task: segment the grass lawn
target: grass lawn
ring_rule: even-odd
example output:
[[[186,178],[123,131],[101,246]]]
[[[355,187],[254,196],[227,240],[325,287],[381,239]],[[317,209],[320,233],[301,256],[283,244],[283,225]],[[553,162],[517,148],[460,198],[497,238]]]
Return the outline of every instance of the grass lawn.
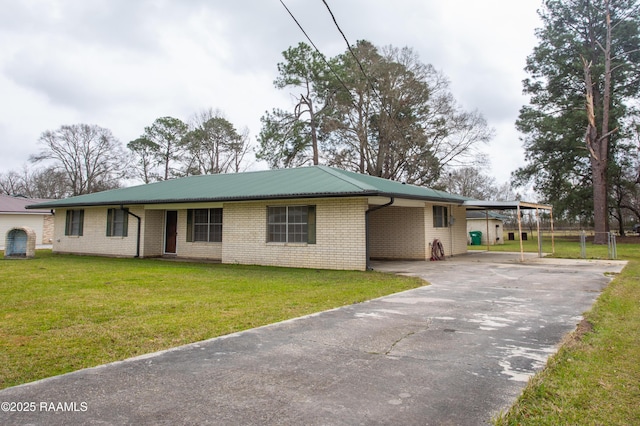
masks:
[[[549,360],[545,369],[531,379],[520,397],[510,410],[494,420],[495,425],[623,425],[640,424],[640,239],[635,236],[617,244],[618,258],[629,262],[626,268],[615,278],[598,299],[591,311],[585,314],[585,320],[578,331],[567,337],[559,352]],[[579,243],[575,240],[556,238],[556,257],[580,257]],[[607,258],[607,247],[597,246],[587,243],[587,258]],[[519,251],[519,241],[512,241],[502,246],[491,246],[491,250]],[[529,240],[524,250],[537,252],[537,242]],[[544,251],[550,251],[550,240],[543,240]]]
[[[543,237],[542,251],[549,257],[568,258],[577,259],[581,258],[579,236],[563,237],[556,236],[554,241],[555,253],[552,255],[552,245],[551,238],[547,233]],[[617,249],[618,259],[625,260],[640,259],[640,237],[634,236],[632,237],[617,237]],[[595,245],[588,239],[586,245],[586,258],[591,259],[608,259],[608,249],[607,245]],[[506,252],[520,252],[520,244],[519,240],[511,241],[506,240],[503,244],[489,246],[489,251]],[[538,241],[535,235],[529,234],[528,240],[523,241],[523,247],[525,252],[538,252]],[[469,245],[467,250],[487,250],[487,245],[473,246]]]
[[[373,272],[333,271],[309,269],[294,269],[162,261],[150,259],[120,259],[82,256],[54,255],[50,251],[40,250],[32,260],[0,260],[0,389],[59,374],[239,331],[332,308],[359,302],[424,285],[422,280]]]

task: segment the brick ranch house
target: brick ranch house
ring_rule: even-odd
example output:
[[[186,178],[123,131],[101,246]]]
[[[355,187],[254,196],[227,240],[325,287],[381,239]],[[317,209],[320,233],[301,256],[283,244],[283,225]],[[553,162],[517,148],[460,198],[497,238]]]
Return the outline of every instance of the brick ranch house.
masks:
[[[467,249],[466,198],[439,191],[324,166],[228,174],[194,176],[79,196],[32,205],[28,208],[55,209],[53,252],[112,256],[151,257],[173,256],[181,258],[218,260],[227,263],[352,270],[366,270],[370,259],[430,259],[432,240],[441,240],[446,256],[465,253]]]

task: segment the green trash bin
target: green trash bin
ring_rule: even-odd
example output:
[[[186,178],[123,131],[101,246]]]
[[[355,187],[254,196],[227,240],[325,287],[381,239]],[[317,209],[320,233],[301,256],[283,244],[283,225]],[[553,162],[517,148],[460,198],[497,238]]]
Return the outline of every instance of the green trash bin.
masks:
[[[482,232],[478,231],[472,231],[470,232],[469,232],[471,239],[471,245],[482,245]]]

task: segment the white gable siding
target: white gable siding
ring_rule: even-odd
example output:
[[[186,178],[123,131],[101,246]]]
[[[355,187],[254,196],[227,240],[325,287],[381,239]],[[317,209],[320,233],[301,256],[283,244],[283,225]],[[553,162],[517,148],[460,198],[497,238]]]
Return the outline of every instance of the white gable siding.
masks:
[[[3,248],[7,232],[14,227],[27,227],[32,229],[36,234],[36,244],[51,244],[53,235],[53,217],[49,214],[36,214],[2,213],[0,216],[0,248]]]

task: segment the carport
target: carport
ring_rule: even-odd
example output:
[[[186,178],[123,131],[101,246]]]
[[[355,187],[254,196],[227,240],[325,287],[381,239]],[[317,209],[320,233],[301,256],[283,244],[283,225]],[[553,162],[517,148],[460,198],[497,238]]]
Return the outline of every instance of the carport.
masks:
[[[464,200],[456,200],[444,198],[431,200],[427,199],[413,199],[397,197],[370,197],[366,214],[366,224],[367,266],[369,270],[371,260],[429,260],[432,255],[432,243],[437,240],[441,245],[447,256],[452,256],[466,253],[467,249],[466,238],[466,207],[462,204]],[[441,221],[436,220],[436,211],[442,212]]]
[[[531,210],[535,209],[536,213],[536,224],[538,237],[540,236],[540,210],[549,210],[550,216],[552,253],[555,253],[554,232],[552,206],[543,204],[521,201],[495,201],[473,200],[469,200],[462,203],[468,210],[484,210],[486,214],[487,234],[489,233],[489,210],[516,210],[519,234],[520,248],[520,261],[524,262],[524,252],[522,238],[522,225],[521,210]],[[542,239],[538,238],[538,256],[542,258]],[[487,241],[487,248],[489,251],[489,245]]]

